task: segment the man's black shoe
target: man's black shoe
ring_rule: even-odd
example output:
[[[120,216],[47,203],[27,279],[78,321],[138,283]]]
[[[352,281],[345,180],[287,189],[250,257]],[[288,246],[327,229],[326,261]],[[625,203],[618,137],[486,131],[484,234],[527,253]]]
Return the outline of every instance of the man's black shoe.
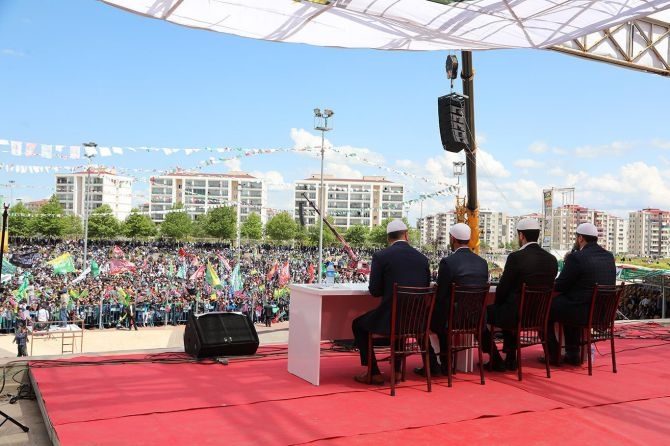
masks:
[[[550,360],[549,363],[550,365],[558,367],[560,364],[559,362],[554,360]],[[547,363],[546,362],[546,358],[544,356],[540,356],[539,358],[538,356],[538,361],[543,364]]]
[[[516,371],[518,366],[516,358],[512,354],[508,354],[505,359],[505,362],[504,362],[506,370],[511,371]]]
[[[505,362],[501,359],[499,360],[492,360],[484,364],[484,369],[488,371],[501,372],[507,371],[506,370]]]
[[[423,367],[418,367],[414,368],[413,372],[418,375],[424,377],[426,376],[425,368]],[[440,374],[440,370],[439,367],[431,365],[430,372],[432,377],[434,377]]]
[[[580,358],[566,355],[563,359],[563,363],[574,366],[581,366],[582,362]]]

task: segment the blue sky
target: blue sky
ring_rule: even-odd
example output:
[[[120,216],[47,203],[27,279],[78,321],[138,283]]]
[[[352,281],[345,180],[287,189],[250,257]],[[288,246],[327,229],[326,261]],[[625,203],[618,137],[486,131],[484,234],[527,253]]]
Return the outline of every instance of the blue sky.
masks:
[[[451,91],[443,66],[448,52],[409,52],[338,49],[259,41],[187,28],[131,14],[92,0],[3,0],[0,7],[0,139],[68,146],[90,141],[109,147],[291,149],[320,146],[320,134],[313,129],[313,108],[329,108],[336,111],[326,145],[337,149],[326,154],[325,172],[338,176],[385,175],[388,179],[405,183],[407,201],[432,194],[455,182],[451,165],[465,156],[442,151],[437,116],[437,98]],[[476,127],[479,144],[478,182],[480,207],[518,215],[541,210],[542,188],[575,187],[575,203],[622,216],[647,206],[670,210],[670,127],[667,123],[670,83],[665,78],[548,51],[532,50],[474,51]],[[137,204],[147,200],[148,177],[178,167],[210,173],[243,170],[268,180],[269,207],[292,210],[291,183],[319,172],[318,148],[304,153],[291,151],[244,157],[203,167],[209,157],[227,157],[231,155],[204,151],[186,155],[183,150],[172,154],[124,150],[123,155],[95,158],[94,162],[136,178]],[[0,195],[27,200],[46,198],[53,192],[53,173],[18,173],[1,170]],[[10,155],[8,146],[0,146],[0,164],[80,167],[85,161]],[[409,219],[454,208],[453,196],[434,196],[408,207]],[[459,79],[454,91],[462,91]]]

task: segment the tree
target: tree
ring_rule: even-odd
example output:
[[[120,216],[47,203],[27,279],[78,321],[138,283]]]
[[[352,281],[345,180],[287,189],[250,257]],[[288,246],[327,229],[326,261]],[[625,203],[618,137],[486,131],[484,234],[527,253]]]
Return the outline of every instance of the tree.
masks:
[[[225,239],[232,240],[236,238],[236,226],[237,216],[235,208],[231,206],[223,206],[208,210],[204,222],[204,228],[208,235],[221,239]]]
[[[333,245],[338,242],[335,236],[325,223],[323,225],[323,246],[329,246]],[[308,233],[310,240],[314,245],[318,246],[319,240],[320,224],[318,220],[313,226],[308,227]],[[334,221],[333,217],[329,216],[326,218],[328,222],[332,224]]]
[[[20,202],[15,205],[10,207],[8,213],[8,231],[10,236],[19,236],[23,237],[33,235],[32,220],[32,213]]]
[[[271,218],[266,225],[266,234],[271,240],[278,241],[287,241],[293,239],[298,229],[298,225],[293,218],[287,211],[284,211]]]
[[[155,236],[157,233],[157,229],[155,224],[148,215],[140,214],[138,208],[133,208],[123,223],[122,228],[123,234],[130,238]]]
[[[382,221],[380,225],[373,227],[370,231],[367,239],[368,243],[374,246],[385,246],[387,243],[387,237],[386,228],[389,222],[395,219],[393,218],[387,218]],[[418,231],[414,231],[408,223],[405,217],[402,220],[409,229],[408,234],[410,239],[410,243],[416,245],[417,243]]]
[[[243,223],[242,223],[240,231],[241,231],[241,237],[248,239],[254,240],[258,240],[262,239],[263,232],[263,228],[261,218],[259,214],[255,213],[251,213]]]
[[[183,204],[179,203],[174,205],[172,210],[166,214],[165,219],[160,226],[160,233],[165,237],[177,239],[182,239],[190,235],[192,227],[192,222],[191,218],[183,209]]]
[[[344,235],[345,240],[352,246],[361,247],[365,244],[368,235],[370,231],[369,227],[362,225],[353,225],[347,229]]]
[[[88,237],[95,238],[112,238],[119,235],[120,230],[120,224],[117,218],[113,215],[113,211],[109,205],[105,204],[93,210],[88,217]]]
[[[38,233],[46,236],[59,237],[63,235],[67,226],[67,222],[64,217],[65,213],[56,195],[55,194],[50,197],[49,201],[39,208],[38,215],[33,222],[34,233]]]
[[[78,215],[72,214],[68,214],[64,218],[66,225],[63,234],[65,236],[83,236],[83,230],[82,219]]]

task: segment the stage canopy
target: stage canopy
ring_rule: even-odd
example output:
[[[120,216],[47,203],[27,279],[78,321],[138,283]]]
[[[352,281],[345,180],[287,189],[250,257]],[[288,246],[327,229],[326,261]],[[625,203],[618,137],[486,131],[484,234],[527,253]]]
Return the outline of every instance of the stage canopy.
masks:
[[[370,48],[384,50],[474,50],[508,48],[548,48],[624,23],[651,16],[662,22],[670,22],[670,0],[460,0],[224,0],[100,0],[106,3],[135,13],[185,26],[258,39],[334,47],[357,48]]]

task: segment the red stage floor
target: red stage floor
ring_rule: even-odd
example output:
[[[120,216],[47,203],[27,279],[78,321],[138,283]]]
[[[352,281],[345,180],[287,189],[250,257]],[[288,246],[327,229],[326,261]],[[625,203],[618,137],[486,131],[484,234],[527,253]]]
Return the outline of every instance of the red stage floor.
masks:
[[[334,445],[390,444],[429,444],[461,441],[473,444],[580,444],[637,445],[666,444],[670,435],[670,373],[665,368],[670,362],[667,328],[657,327],[641,332],[647,339],[638,337],[616,340],[618,373],[612,374],[610,355],[597,355],[593,376],[589,377],[585,367],[552,368],[552,378],[547,380],[543,366],[535,361],[541,349],[524,349],[524,381],[518,382],[515,373],[487,373],[485,386],[479,384],[478,374],[457,374],[452,388],[447,388],[446,377],[435,378],[432,392],[427,394],[424,380],[408,371],[408,381],[400,383],[395,397],[389,396],[389,388],[355,384],[351,376],[361,370],[356,353],[323,353],[321,386],[316,387],[288,373],[285,347],[261,348],[257,359],[231,358],[229,365],[191,363],[181,354],[94,357],[58,362],[31,362],[31,375],[46,412],[45,422],[52,427],[60,445],[178,444],[217,445],[292,445],[310,443]],[[408,360],[408,369],[418,365],[419,358]]]

